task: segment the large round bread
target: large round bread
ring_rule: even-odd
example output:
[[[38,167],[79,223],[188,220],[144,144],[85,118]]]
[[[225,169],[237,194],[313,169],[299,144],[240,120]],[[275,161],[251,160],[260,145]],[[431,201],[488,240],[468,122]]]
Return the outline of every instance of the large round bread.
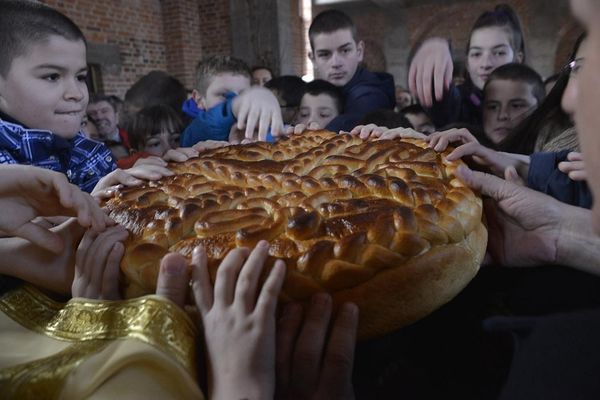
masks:
[[[121,267],[127,278],[126,296],[131,297],[154,291],[160,258],[169,251],[176,251],[189,258],[195,245],[203,245],[206,249],[213,278],[220,261],[231,248],[251,247],[263,238],[271,242],[269,266],[279,257],[285,261],[288,269],[281,300],[308,300],[315,292],[326,291],[332,294],[335,305],[351,300],[360,307],[359,338],[366,338],[384,334],[418,320],[454,297],[476,275],[486,247],[487,232],[481,222],[482,200],[453,175],[460,162],[448,162],[420,140],[363,140],[353,135],[339,135],[325,131],[308,131],[273,144],[256,143],[211,150],[192,160],[169,166],[177,175],[137,188],[124,189],[106,203],[112,217],[131,231]]]

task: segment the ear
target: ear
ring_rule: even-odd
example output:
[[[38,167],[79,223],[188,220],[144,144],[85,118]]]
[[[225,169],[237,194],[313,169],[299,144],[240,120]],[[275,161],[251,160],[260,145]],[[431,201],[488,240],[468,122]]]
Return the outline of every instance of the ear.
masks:
[[[198,90],[194,89],[192,92],[191,96],[198,106],[200,108],[205,110],[206,109],[205,106],[206,105],[204,96],[201,95]]]
[[[361,62],[363,61],[364,53],[364,43],[361,39],[357,44],[357,52],[359,60],[359,62]]]
[[[314,67],[316,68],[315,59],[315,58],[314,54],[312,50],[311,50],[309,51],[308,51],[307,55],[308,57],[311,61]]]

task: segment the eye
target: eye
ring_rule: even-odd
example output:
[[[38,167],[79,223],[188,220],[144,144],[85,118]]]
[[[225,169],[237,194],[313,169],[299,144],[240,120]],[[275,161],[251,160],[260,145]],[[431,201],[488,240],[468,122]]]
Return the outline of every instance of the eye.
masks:
[[[87,79],[87,73],[83,73],[78,75],[77,76],[77,80],[81,82],[85,82]]]
[[[506,51],[496,51],[495,53],[494,51],[494,56],[499,57],[505,56],[507,54]]]
[[[58,81],[56,80],[60,79],[60,75],[57,73],[53,73],[51,74],[45,75],[41,78],[48,81],[53,82]]]
[[[345,54],[346,54],[350,53],[351,49],[349,48],[345,48],[341,51]]]
[[[481,56],[481,52],[473,52],[469,54],[469,57],[472,58],[479,58]]]
[[[515,109],[521,109],[525,107],[525,105],[521,103],[514,103],[513,105],[512,103],[512,108]]]
[[[327,118],[331,116],[331,114],[327,112],[323,112],[319,114],[321,118]]]
[[[498,106],[495,104],[486,104],[485,106],[486,110],[492,111],[497,110]]]

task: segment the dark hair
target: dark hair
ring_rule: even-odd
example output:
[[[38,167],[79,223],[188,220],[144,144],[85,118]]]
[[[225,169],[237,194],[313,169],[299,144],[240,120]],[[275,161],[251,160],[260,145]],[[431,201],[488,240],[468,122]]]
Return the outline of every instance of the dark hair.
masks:
[[[103,101],[109,103],[115,113],[119,110],[119,105],[115,99],[116,96],[108,95],[101,93],[97,93],[90,96],[88,105],[95,104]]]
[[[0,75],[5,76],[9,71],[14,59],[26,53],[32,44],[43,42],[51,36],[56,35],[68,40],[76,41],[81,40],[87,45],[83,33],[73,21],[58,11],[43,4],[26,1],[0,0]]]
[[[137,80],[125,94],[125,100],[121,115],[122,125],[127,128],[128,123],[137,110],[160,104],[166,104],[181,115],[182,106],[187,98],[187,92],[184,86],[179,80],[168,74],[162,71],[152,71]]]
[[[305,90],[306,84],[300,77],[292,75],[283,75],[285,76],[276,77],[264,84],[264,87],[276,92],[284,103],[283,106],[298,107]]]
[[[249,67],[243,60],[229,56],[211,56],[199,62],[196,69],[196,89],[204,95],[210,83],[210,80],[215,76],[222,73],[228,73],[246,76],[250,81],[251,77],[251,72]]]
[[[559,77],[560,77],[560,73],[556,73],[546,78],[543,83],[544,83],[544,86],[549,85],[547,84],[552,83],[558,81]]]
[[[321,94],[325,94],[333,98],[335,104],[339,113],[341,114],[343,110],[343,101],[344,97],[342,92],[340,88],[327,81],[319,79],[316,79],[306,84],[304,94],[309,94],[315,96],[317,96]]]
[[[532,95],[536,98],[538,106],[542,104],[546,94],[544,84],[540,75],[534,70],[532,68],[520,63],[509,63],[496,68],[490,75],[485,84],[483,89],[484,95],[484,101],[487,87],[493,80],[507,80],[520,82],[524,82],[532,86]]]
[[[361,125],[374,124],[380,126],[384,126],[391,129],[396,128],[413,128],[413,127],[409,120],[402,114],[389,109],[380,109],[374,111],[367,114],[361,119],[357,125]]]
[[[563,131],[573,126],[570,117],[561,109],[561,101],[569,80],[569,70],[563,68],[553,88],[539,107],[527,118],[507,137],[499,144],[500,150],[529,155],[534,152],[536,143],[538,136],[542,129],[550,129],[558,131]],[[568,61],[573,61],[586,34],[582,34],[577,40],[571,55]]]
[[[132,148],[139,150],[143,147],[149,137],[159,134],[166,128],[173,129],[177,132],[181,132],[184,127],[183,123],[178,114],[169,106],[165,104],[157,104],[143,109],[134,116],[129,126],[129,137]]]
[[[426,114],[426,112],[420,104],[413,104],[408,106],[401,109],[400,111],[403,115],[410,114]]]
[[[479,29],[491,27],[495,27],[506,28],[510,30],[511,46],[515,54],[521,52],[522,56],[522,60],[524,63],[526,57],[524,36],[519,19],[513,8],[506,4],[500,4],[495,7],[493,11],[486,11],[479,16],[472,28],[468,39],[466,51],[469,52],[471,38],[474,32]]]
[[[331,9],[332,10],[327,10],[320,13],[314,18],[309,28],[308,34],[311,47],[314,51],[314,37],[319,34],[328,33],[332,33],[339,30],[346,29],[350,30],[351,33],[354,40],[357,41],[357,30],[355,25],[351,18],[346,14],[339,10]]]

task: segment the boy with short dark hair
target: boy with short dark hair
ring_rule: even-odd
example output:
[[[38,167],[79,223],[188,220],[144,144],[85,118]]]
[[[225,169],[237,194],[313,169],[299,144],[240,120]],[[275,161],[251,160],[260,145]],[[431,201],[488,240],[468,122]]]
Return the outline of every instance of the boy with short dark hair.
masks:
[[[509,63],[495,69],[490,75],[483,89],[483,129],[486,136],[496,145],[508,137],[520,123],[534,111],[543,101],[545,97],[545,88],[541,76],[533,69],[523,64],[517,63]],[[512,152],[512,149],[505,149]]]
[[[0,105],[0,163],[33,165],[61,172],[67,175],[70,181],[89,193],[101,178],[115,169],[116,165],[110,151],[102,144],[88,139],[79,131],[88,103],[86,52],[86,43],[83,33],[72,21],[57,11],[38,3],[18,1],[2,1],[0,17]]]
[[[278,100],[280,105],[284,124],[289,125],[293,125],[299,110],[301,100],[305,90],[306,84],[300,77],[292,75],[286,75],[282,76],[276,77],[264,84],[264,87],[272,91]]]
[[[326,128],[336,132],[342,130],[350,131],[367,113],[383,108],[393,109],[395,105],[395,87],[393,78],[390,74],[369,72],[359,66],[364,54],[364,43],[357,39],[356,27],[351,19],[341,11],[335,10],[327,10],[316,16],[309,29],[309,36],[311,47],[309,57],[313,63],[317,77],[328,81],[341,89],[344,96],[344,113],[339,115],[330,122]]]
[[[435,131],[435,127],[433,123],[421,105],[417,104],[413,104],[406,107],[401,110],[401,114],[405,116],[416,131],[429,135]]]
[[[266,139],[267,130],[269,126],[277,133],[282,129],[281,114],[278,101],[270,91],[261,87],[250,88],[251,75],[249,67],[243,61],[233,57],[225,56],[216,56],[203,60],[198,65],[196,75],[196,86],[192,93],[192,98],[197,102],[199,109],[204,109],[184,131],[181,141],[181,147],[190,147],[199,142],[208,140],[219,141],[228,141],[232,126],[237,123],[237,129],[245,129],[245,138],[253,138],[255,127],[259,128],[258,137],[262,140]]]
[[[299,124],[303,124],[307,126],[312,123],[315,123],[322,128],[326,126],[336,117],[342,113],[343,109],[343,96],[341,90],[333,84],[323,80],[315,80],[306,84],[305,90],[301,100],[297,122]]]

